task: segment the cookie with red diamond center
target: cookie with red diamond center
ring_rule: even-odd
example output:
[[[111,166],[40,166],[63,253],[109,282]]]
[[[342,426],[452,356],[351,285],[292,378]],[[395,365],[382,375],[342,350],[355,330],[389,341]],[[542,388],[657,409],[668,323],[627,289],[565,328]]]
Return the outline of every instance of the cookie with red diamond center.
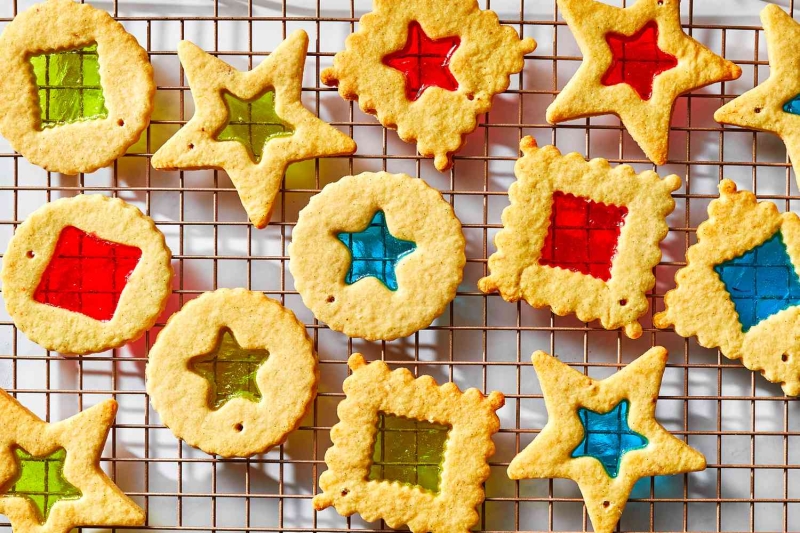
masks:
[[[624,9],[594,0],[557,0],[559,10],[572,31],[583,55],[583,63],[547,110],[547,121],[554,124],[578,118],[609,114],[616,114],[650,161],[660,165],[667,162],[670,124],[675,101],[681,95],[713,83],[735,79],[741,75],[741,68],[716,54],[682,31],[679,0],[639,0]]]
[[[488,260],[490,274],[479,281],[479,288],[486,293],[498,292],[506,301],[525,300],[535,307],[549,306],[558,316],[574,313],[584,322],[599,319],[605,329],[623,328],[629,338],[638,338],[643,333],[638,319],[648,308],[646,293],[656,284],[652,269],[661,261],[660,242],[668,233],[666,218],[676,206],[670,194],[680,186],[680,179],[674,174],[661,179],[653,170],[637,174],[631,166],[623,165],[614,168],[604,159],[585,160],[577,152],[563,156],[553,145],[539,149],[532,137],[524,137],[520,144],[523,156],[515,165],[516,182],[509,189],[510,205],[502,213],[503,228],[496,237],[497,251]]]
[[[532,38],[521,39],[513,28],[500,25],[494,12],[480,9],[477,0],[430,0],[418,1],[374,0],[373,11],[360,18],[359,31],[347,37],[345,50],[336,54],[333,67],[324,70],[320,76],[326,85],[337,86],[343,98],[357,101],[364,112],[375,115],[385,127],[395,129],[404,141],[416,144],[420,155],[434,158],[435,167],[442,172],[452,166],[452,155],[463,146],[465,136],[477,128],[477,116],[490,110],[492,97],[508,88],[511,75],[521,72],[524,64],[524,55],[533,51],[537,45]]]
[[[17,230],[4,256],[2,275],[4,300],[8,311],[17,327],[33,341],[47,349],[67,354],[88,354],[111,349],[138,338],[153,325],[163,310],[171,290],[172,270],[170,263],[171,255],[164,238],[151,219],[120,199],[94,195],[81,195],[47,204],[33,213]]]

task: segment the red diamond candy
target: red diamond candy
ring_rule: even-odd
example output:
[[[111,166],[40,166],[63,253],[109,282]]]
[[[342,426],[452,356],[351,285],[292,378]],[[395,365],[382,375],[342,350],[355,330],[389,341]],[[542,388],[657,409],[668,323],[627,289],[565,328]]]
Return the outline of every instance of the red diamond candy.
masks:
[[[627,83],[634,89],[643,100],[649,100],[652,96],[654,80],[661,73],[677,66],[678,62],[676,57],[662,51],[658,46],[658,26],[656,21],[651,21],[639,31],[631,36],[615,33],[607,33],[606,39],[613,55],[612,63],[602,78],[602,83],[607,86],[611,86],[622,83]]]
[[[416,101],[428,87],[439,87],[449,91],[454,91],[458,89],[458,83],[452,74],[449,67],[451,58],[460,44],[460,38],[456,36],[434,40],[429,38],[418,22],[412,21],[409,25],[406,44],[403,49],[388,55],[383,60],[384,64],[402,72],[406,79],[406,96],[411,101]]]
[[[621,229],[628,211],[624,206],[608,205],[556,190],[553,196],[553,202],[549,228],[538,264],[574,271],[608,281],[611,276],[611,266],[615,255]]]
[[[126,285],[131,274],[140,260],[142,253],[139,248],[108,241],[69,225],[60,233],[56,248],[34,294],[34,301],[80,313],[100,321],[110,321],[116,310],[120,296]]]

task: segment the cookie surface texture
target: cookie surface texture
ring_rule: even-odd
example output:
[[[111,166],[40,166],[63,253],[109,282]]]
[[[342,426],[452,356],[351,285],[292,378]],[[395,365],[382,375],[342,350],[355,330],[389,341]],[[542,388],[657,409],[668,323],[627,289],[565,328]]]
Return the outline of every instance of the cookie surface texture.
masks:
[[[307,307],[332,329],[350,336],[372,340],[391,340],[409,335],[429,325],[455,296],[466,263],[464,238],[459,220],[441,194],[423,181],[406,175],[381,172],[345,177],[325,187],[300,213],[289,248],[290,268],[297,289]]]
[[[655,420],[656,403],[667,358],[667,350],[658,346],[651,349],[614,375],[601,381],[591,379],[542,351],[535,352],[531,358],[541,385],[549,421],[531,443],[511,461],[507,472],[511,479],[546,478],[564,478],[573,480],[578,484],[594,529],[597,533],[611,533],[619,520],[636,481],[644,477],[669,475],[704,470],[707,464],[703,455],[672,435]]]
[[[756,87],[739,96],[716,111],[713,118],[718,122],[776,134],[784,141],[789,157],[793,164],[796,180],[800,175],[800,96],[800,81],[796,75],[800,66],[800,52],[793,46],[800,38],[800,25],[788,14],[775,4],[769,4],[761,11],[761,19],[764,27],[769,55],[770,77]]]
[[[676,205],[670,194],[680,186],[680,179],[674,174],[662,179],[652,170],[637,175],[632,167],[623,165],[612,168],[604,158],[586,162],[577,152],[563,156],[553,145],[539,149],[532,137],[524,137],[520,145],[523,155],[515,165],[516,182],[509,189],[510,205],[502,213],[503,228],[496,236],[497,251],[488,260],[490,275],[479,280],[479,288],[486,293],[498,292],[505,300],[513,302],[523,299],[535,307],[550,306],[554,313],[563,316],[572,312],[585,323],[598,318],[605,329],[623,328],[629,338],[638,338],[643,331],[637,319],[649,308],[646,294],[655,284],[653,269],[661,259],[660,242],[668,233],[666,218]]]
[[[145,524],[145,513],[110,480],[100,467],[100,457],[117,410],[117,402],[109,399],[59,423],[45,423],[0,388],[0,412],[3,416],[0,431],[0,513],[7,516],[14,533],[68,533],[76,527],[139,526]]]
[[[69,0],[47,0],[19,14],[5,28],[0,38],[0,59],[5,68],[0,82],[0,132],[17,152],[45,170],[67,174],[88,173],[110,164],[125,153],[138,139],[149,123],[156,90],[148,54],[128,32],[105,11]]]
[[[245,457],[264,452],[284,441],[289,433],[296,429],[315,396],[319,377],[316,354],[303,326],[291,311],[260,293],[239,289],[222,289],[202,295],[189,302],[176,314],[171,317],[150,352],[146,373],[146,387],[153,406],[166,426],[179,438],[207,453],[230,457]]]
[[[195,113],[191,120],[159,149],[152,158],[153,168],[166,170],[215,168],[226,170],[236,188],[249,219],[259,229],[268,224],[274,201],[289,164],[309,159],[352,154],[356,149],[356,144],[351,138],[323,121],[304,107],[301,101],[302,81],[309,36],[302,30],[296,30],[258,66],[250,72],[239,71],[188,41],[179,42],[178,54],[187,77],[195,103]]]
[[[2,276],[5,305],[15,324],[29,339],[47,349],[66,354],[89,354],[115,348],[137,339],[152,326],[165,307],[171,291],[172,276],[171,253],[155,223],[135,207],[119,199],[93,194],[60,199],[45,205],[34,212],[18,227],[4,254]]]
[[[687,265],[676,273],[676,288],[666,293],[664,300],[666,310],[654,316],[654,324],[660,328],[674,326],[676,333],[684,337],[696,336],[700,345],[709,348],[718,348],[728,359],[741,360],[745,367],[762,373],[770,382],[780,383],[785,394],[793,396],[800,395],[800,282],[797,274],[800,263],[800,219],[792,212],[780,213],[773,202],[759,202],[750,191],[738,191],[733,181],[725,180],[720,184],[720,198],[712,201],[708,208],[709,219],[697,228],[697,242],[687,250]]]
[[[345,517],[358,512],[368,522],[383,519],[392,529],[407,525],[413,533],[466,533],[478,522],[479,516],[475,508],[484,500],[483,482],[489,477],[490,469],[487,462],[496,450],[491,438],[501,427],[495,411],[504,405],[504,396],[497,391],[485,396],[474,387],[462,393],[453,382],[438,386],[430,375],[416,378],[405,368],[391,371],[382,360],[367,364],[361,354],[353,354],[347,362],[353,373],[344,382],[345,399],[338,406],[339,421],[331,430],[332,447],[324,454],[328,470],[322,473],[319,482],[323,492],[314,497],[313,505],[318,511],[332,506]],[[403,439],[403,433],[378,429],[387,417],[401,418],[424,425],[426,429],[418,429],[414,447],[405,463],[413,463],[417,469],[417,481],[398,482],[400,471],[389,472],[389,466],[384,467],[381,475],[375,476],[375,467],[394,445],[389,439]],[[432,466],[430,455],[422,443],[432,433],[431,425],[447,430],[441,462]],[[421,469],[434,467],[438,470],[435,487],[423,488]],[[383,443],[382,453],[376,453],[377,442]]]
[[[452,166],[452,154],[464,146],[464,137],[477,127],[477,116],[490,110],[492,97],[508,88],[510,75],[522,71],[525,54],[533,51],[537,45],[532,38],[521,39],[514,29],[500,25],[494,12],[480,9],[476,0],[425,0],[419,1],[373,0],[373,11],[360,18],[358,31],[347,38],[344,50],[336,54],[333,67],[324,70],[321,75],[324,84],[338,87],[340,95],[347,100],[357,100],[362,111],[376,116],[385,127],[397,130],[401,140],[416,144],[420,155],[435,158],[435,167],[442,172]]]
[[[614,7],[595,0],[558,0],[558,8],[575,37],[583,55],[583,61],[578,70],[547,110],[547,121],[554,124],[578,118],[607,114],[616,114],[650,160],[661,166],[667,161],[669,131],[674,102],[680,95],[716,82],[736,79],[742,74],[739,67],[717,55],[682,31],[679,0],[639,0],[627,8]]]

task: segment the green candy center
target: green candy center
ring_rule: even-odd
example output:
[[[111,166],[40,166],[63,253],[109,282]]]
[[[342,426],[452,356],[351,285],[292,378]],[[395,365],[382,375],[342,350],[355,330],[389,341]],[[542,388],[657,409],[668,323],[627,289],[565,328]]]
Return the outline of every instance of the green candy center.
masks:
[[[193,358],[189,363],[190,370],[205,378],[211,385],[211,393],[209,399],[209,406],[216,411],[231,399],[240,397],[255,402],[261,401],[262,394],[256,381],[257,370],[267,359],[270,353],[266,350],[247,350],[241,347],[228,329],[224,329],[216,348],[210,353]]]
[[[66,451],[62,447],[49,455],[38,457],[30,454],[21,448],[16,448],[14,452],[17,460],[18,472],[10,489],[6,491],[6,495],[28,498],[38,511],[38,517],[41,524],[45,523],[53,506],[60,500],[73,500],[81,497],[81,492],[65,478],[63,473]]]
[[[444,425],[392,415],[380,412],[373,452],[372,462],[368,479],[394,481],[416,486],[435,493],[439,492],[444,453],[449,432],[451,428]]]
[[[228,123],[216,139],[222,141],[237,141],[246,147],[251,158],[256,163],[260,162],[267,142],[275,138],[292,136],[294,130],[291,126],[280,118],[275,109],[275,91],[268,91],[262,95],[250,101],[242,100],[227,92],[223,93],[223,98],[228,110]]]
[[[85,120],[103,119],[108,116],[100,78],[97,44],[83,48],[31,56],[30,61],[34,70],[41,112],[41,128],[44,129]]]

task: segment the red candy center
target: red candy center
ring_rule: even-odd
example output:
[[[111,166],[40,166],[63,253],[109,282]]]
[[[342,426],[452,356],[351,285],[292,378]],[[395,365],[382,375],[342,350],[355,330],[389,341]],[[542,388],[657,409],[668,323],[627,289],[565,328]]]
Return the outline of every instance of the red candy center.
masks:
[[[654,78],[661,73],[677,66],[678,61],[675,57],[662,51],[658,46],[658,26],[655,21],[651,21],[635,34],[631,36],[615,33],[607,33],[606,38],[613,55],[612,63],[602,78],[602,83],[608,87],[622,83],[628,83],[644,101],[652,98]]]
[[[140,260],[142,253],[139,248],[103,240],[72,226],[67,226],[61,232],[52,258],[46,269],[34,294],[34,301],[80,313],[100,321],[107,321],[112,318],[118,305],[120,296],[126,285],[129,277]]]
[[[539,262],[542,265],[561,268],[592,276],[607,282],[610,278],[612,262],[615,255],[621,228],[624,224],[628,211],[626,207],[599,203],[583,197],[556,191],[553,196],[553,203],[549,228]]]
[[[409,25],[407,41],[404,48],[383,58],[384,64],[403,73],[406,79],[406,96],[411,101],[416,101],[428,87],[438,87],[451,91],[458,90],[458,83],[450,72],[449,65],[452,56],[460,44],[460,38],[456,36],[433,40],[426,35],[418,22],[412,21]]]

